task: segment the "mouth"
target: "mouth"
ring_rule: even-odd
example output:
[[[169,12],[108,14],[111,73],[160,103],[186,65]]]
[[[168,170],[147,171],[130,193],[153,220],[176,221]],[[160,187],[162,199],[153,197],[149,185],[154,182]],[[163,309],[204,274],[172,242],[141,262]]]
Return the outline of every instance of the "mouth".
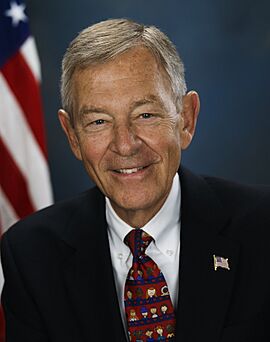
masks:
[[[147,166],[143,167],[140,167],[126,168],[112,170],[115,172],[119,174],[125,174],[129,175],[135,173],[136,173],[146,168]]]

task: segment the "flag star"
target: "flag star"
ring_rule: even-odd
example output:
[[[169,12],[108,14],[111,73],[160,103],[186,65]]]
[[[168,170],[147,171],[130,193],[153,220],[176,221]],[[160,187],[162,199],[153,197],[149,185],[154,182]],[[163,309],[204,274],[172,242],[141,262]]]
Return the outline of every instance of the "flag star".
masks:
[[[12,24],[13,26],[17,26],[18,25],[20,21],[25,22],[26,22],[28,18],[27,17],[24,12],[25,8],[25,5],[23,4],[17,4],[17,3],[12,1],[10,4],[10,10],[9,8],[6,12],[5,10],[5,15],[12,18]]]

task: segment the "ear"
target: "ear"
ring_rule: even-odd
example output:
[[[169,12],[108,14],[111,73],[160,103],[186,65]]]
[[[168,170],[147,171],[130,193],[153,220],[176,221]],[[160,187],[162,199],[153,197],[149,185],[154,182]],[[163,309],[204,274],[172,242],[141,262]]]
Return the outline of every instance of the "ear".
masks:
[[[58,117],[60,121],[62,127],[67,137],[71,148],[73,152],[77,159],[82,160],[82,158],[80,150],[80,146],[78,138],[76,134],[76,132],[70,121],[70,118],[68,113],[62,109],[61,108],[58,112]]]
[[[195,91],[189,91],[183,98],[183,108],[181,114],[181,123],[180,127],[181,145],[182,150],[186,149],[190,144],[194,135],[198,116],[200,107],[200,103],[199,96]]]

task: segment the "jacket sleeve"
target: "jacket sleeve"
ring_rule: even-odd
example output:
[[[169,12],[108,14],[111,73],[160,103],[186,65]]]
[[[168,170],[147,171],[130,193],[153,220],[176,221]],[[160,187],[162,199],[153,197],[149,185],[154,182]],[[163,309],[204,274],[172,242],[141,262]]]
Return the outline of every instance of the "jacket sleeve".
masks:
[[[1,256],[4,278],[4,285],[1,298],[6,324],[6,342],[48,342],[49,340],[46,335],[42,319],[29,290],[25,286],[23,279],[23,271],[17,267],[16,259],[12,251],[12,248],[8,238],[8,234],[4,234],[1,240]]]

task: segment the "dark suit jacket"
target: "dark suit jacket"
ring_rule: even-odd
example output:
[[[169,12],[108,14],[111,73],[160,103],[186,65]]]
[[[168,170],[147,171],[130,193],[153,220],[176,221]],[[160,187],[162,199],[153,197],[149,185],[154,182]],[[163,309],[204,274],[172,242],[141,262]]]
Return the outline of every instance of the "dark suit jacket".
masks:
[[[104,196],[95,188],[77,198],[56,204],[31,216],[17,224],[6,233],[2,240],[2,258],[4,273],[6,280],[2,296],[7,324],[7,342],[41,342],[126,341],[118,304],[110,256],[106,222]],[[183,169],[180,173],[182,197],[181,220],[181,241],[180,270],[176,341],[183,342],[262,342],[270,341],[270,214],[270,191],[263,188],[249,188],[213,178],[198,177]],[[218,268],[215,272],[213,254],[228,258],[230,270]]]

